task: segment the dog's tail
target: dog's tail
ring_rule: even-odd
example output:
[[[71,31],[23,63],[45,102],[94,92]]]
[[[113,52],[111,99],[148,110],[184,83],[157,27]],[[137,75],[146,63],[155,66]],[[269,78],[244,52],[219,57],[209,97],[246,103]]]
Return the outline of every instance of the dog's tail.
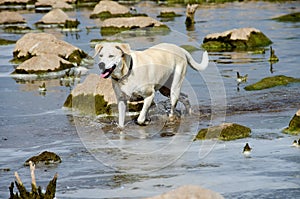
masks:
[[[193,69],[198,71],[205,70],[207,67],[209,63],[209,59],[207,51],[204,52],[202,58],[202,60],[200,64],[195,61],[190,54],[186,50],[186,57],[189,64]]]

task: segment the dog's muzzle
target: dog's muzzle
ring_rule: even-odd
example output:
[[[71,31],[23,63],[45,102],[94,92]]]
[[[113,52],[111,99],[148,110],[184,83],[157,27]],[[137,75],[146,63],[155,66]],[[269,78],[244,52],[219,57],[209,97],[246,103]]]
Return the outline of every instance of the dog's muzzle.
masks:
[[[100,76],[103,78],[108,78],[114,70],[116,67],[116,65],[114,65],[110,68],[109,69],[105,69],[105,63],[103,62],[101,62],[98,64],[100,71],[103,71]]]

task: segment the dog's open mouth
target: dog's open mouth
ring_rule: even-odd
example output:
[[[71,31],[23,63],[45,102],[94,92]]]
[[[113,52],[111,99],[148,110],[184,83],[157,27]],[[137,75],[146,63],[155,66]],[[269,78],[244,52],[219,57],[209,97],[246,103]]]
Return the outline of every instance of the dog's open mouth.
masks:
[[[104,70],[100,76],[103,78],[108,78],[114,70],[116,67],[116,65],[113,65],[111,68],[107,69]]]

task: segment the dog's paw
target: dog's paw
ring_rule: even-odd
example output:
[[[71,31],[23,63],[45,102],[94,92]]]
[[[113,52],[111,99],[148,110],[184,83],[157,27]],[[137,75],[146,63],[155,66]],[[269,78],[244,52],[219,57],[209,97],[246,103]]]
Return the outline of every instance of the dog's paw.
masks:
[[[147,118],[145,121],[140,123],[140,121],[139,123],[137,119],[136,118],[135,122],[137,125],[142,126],[146,126],[150,124],[151,121],[152,120]]]

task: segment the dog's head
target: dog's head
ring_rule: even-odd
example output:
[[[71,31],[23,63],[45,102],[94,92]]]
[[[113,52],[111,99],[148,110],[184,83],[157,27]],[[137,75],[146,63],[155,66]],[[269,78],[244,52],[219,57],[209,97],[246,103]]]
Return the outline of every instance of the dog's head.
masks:
[[[100,70],[101,75],[100,76],[104,78],[108,78],[111,74],[112,75],[117,78],[119,78],[123,76],[124,71],[123,60],[125,56],[126,55],[130,55],[130,47],[128,44],[122,43],[100,43],[95,46],[95,53],[94,57],[99,56],[99,61],[98,65]]]

